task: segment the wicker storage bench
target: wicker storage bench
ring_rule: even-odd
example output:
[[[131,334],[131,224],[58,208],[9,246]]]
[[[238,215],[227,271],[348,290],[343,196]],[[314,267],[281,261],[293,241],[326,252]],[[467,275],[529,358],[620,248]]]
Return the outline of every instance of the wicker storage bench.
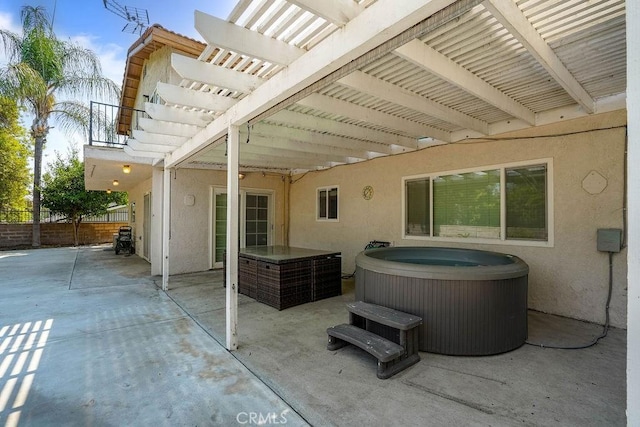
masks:
[[[258,247],[240,249],[238,264],[238,283],[239,293],[246,295],[279,310],[321,299],[341,295],[341,262],[340,253],[300,248],[280,246]]]

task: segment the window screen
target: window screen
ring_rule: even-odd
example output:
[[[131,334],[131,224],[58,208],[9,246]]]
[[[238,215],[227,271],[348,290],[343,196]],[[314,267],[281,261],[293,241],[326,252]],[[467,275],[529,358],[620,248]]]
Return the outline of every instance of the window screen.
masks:
[[[405,221],[406,229],[405,231],[407,235],[422,236],[430,236],[429,183],[429,178],[407,181],[405,184],[406,204],[406,216]]]
[[[538,165],[506,169],[506,195],[507,239],[547,240],[548,236],[547,219],[547,170],[546,165]]]
[[[435,177],[433,181],[433,188],[434,236],[451,237],[500,238],[500,170],[479,171]]]

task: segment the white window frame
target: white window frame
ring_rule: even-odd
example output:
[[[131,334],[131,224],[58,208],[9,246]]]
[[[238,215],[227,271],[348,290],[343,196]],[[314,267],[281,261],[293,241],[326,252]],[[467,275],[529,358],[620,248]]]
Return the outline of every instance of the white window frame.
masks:
[[[472,168],[436,172],[402,177],[401,183],[402,207],[402,238],[408,240],[465,243],[473,243],[499,245],[530,246],[539,247],[554,247],[554,185],[553,158],[542,158],[523,161],[481,166]],[[479,238],[445,237],[433,236],[433,178],[440,176],[490,170],[500,170],[500,187],[501,191],[500,198],[500,239]],[[506,169],[521,167],[541,165],[546,165],[547,181],[546,198],[548,235],[546,241],[518,239],[506,239],[506,232],[506,178]],[[429,205],[430,236],[419,236],[406,234],[406,182],[412,180],[429,178]]]
[[[316,221],[321,222],[339,222],[339,213],[340,207],[339,196],[340,190],[338,185],[330,185],[316,188],[315,198],[316,200],[316,206],[315,213]],[[327,217],[329,212],[328,205],[329,198],[328,196],[328,192],[334,189],[337,191],[336,200],[337,205],[336,210],[336,218],[322,218],[319,216],[320,198],[320,191],[327,191]]]
[[[149,97],[148,101],[149,103],[162,105],[164,104],[156,89],[154,89],[152,93]]]

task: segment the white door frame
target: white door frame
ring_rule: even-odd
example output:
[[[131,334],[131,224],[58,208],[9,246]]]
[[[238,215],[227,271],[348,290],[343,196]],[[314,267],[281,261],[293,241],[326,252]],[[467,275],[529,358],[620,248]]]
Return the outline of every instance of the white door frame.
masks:
[[[246,239],[246,198],[247,194],[254,195],[265,195],[269,196],[268,209],[268,246],[273,244],[275,208],[275,191],[270,189],[254,188],[243,188],[239,190],[240,195],[239,218],[240,248],[244,248]],[[227,189],[225,186],[211,185],[209,194],[209,269],[220,268],[222,267],[221,263],[214,263],[215,249],[215,195],[220,194],[227,194]]]
[[[142,257],[146,260],[150,262],[151,255],[151,244],[152,226],[151,222],[152,214],[152,194],[150,191],[144,193],[143,198],[143,252]]]

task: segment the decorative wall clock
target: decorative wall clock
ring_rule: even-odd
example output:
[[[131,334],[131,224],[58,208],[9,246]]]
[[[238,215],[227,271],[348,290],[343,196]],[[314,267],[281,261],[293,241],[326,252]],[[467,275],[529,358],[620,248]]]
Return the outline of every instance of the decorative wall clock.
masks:
[[[362,191],[362,195],[365,200],[371,200],[373,196],[374,191],[372,186],[368,185],[364,187]]]

